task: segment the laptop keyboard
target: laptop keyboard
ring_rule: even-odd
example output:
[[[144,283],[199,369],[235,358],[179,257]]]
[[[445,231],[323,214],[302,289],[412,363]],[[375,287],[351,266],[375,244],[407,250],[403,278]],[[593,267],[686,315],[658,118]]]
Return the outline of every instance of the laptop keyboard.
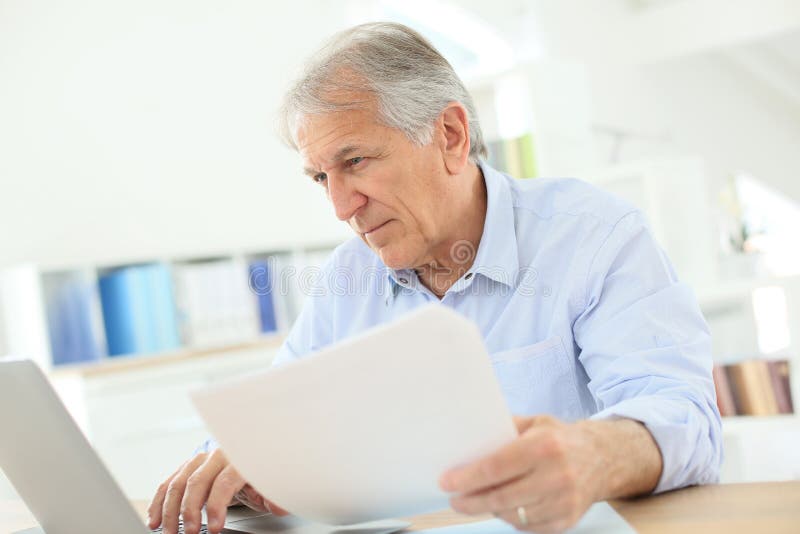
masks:
[[[183,520],[179,520],[178,530],[178,534],[184,534]],[[208,534],[207,526],[204,524],[200,526],[199,534]],[[162,527],[160,527],[150,532],[155,533],[159,533],[159,534],[163,532]]]

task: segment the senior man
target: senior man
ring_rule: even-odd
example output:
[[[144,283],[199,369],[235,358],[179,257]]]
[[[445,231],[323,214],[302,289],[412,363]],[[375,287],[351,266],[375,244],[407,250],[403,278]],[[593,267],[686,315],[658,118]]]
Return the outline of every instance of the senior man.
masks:
[[[301,153],[307,175],[325,191],[339,220],[346,221],[358,236],[335,250],[275,360],[277,364],[294,360],[430,302],[439,302],[474,320],[482,331],[496,374],[520,432],[517,440],[483,459],[442,474],[439,484],[452,495],[452,508],[468,514],[492,513],[522,530],[549,532],[571,527],[595,501],[717,481],[721,458],[720,425],[712,381],[709,332],[690,289],[680,282],[637,209],[578,180],[514,180],[485,164],[486,149],[472,100],[448,62],[420,35],[399,24],[375,23],[357,26],[338,35],[313,58],[284,100],[283,123],[287,141]],[[213,445],[184,464],[160,486],[150,508],[151,528],[163,523],[165,533],[173,532],[181,512],[188,532],[198,532],[201,506],[206,505],[211,533],[220,531],[228,504],[235,502],[286,513],[252,489]],[[342,291],[341,277],[356,277],[356,291]]]

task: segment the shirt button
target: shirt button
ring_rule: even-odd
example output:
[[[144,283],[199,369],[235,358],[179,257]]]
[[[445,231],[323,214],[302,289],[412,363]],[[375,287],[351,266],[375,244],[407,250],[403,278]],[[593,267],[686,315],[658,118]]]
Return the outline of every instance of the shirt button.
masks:
[[[399,278],[400,283],[404,284],[408,284],[408,280],[405,278]]]
[[[469,273],[465,276],[465,280],[468,280],[472,278],[473,274],[471,271],[470,273]]]

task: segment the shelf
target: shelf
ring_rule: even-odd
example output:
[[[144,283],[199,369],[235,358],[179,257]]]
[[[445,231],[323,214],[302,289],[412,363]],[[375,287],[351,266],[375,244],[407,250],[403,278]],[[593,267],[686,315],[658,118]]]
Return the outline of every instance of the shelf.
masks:
[[[710,311],[726,309],[739,304],[745,299],[749,299],[753,290],[761,287],[781,285],[799,280],[797,276],[775,276],[771,277],[757,277],[739,280],[732,280],[724,282],[709,288],[698,289],[697,296],[700,307],[705,311]]]
[[[22,262],[22,264],[34,264],[42,272],[58,272],[82,270],[100,270],[111,269],[123,266],[151,263],[177,263],[188,262],[199,259],[214,258],[255,257],[267,254],[281,254],[299,252],[310,252],[322,250],[331,250],[346,241],[348,237],[343,235],[342,239],[321,239],[307,240],[300,244],[290,240],[276,240],[267,245],[260,247],[242,247],[234,249],[223,248],[190,250],[182,250],[169,254],[137,254],[91,257],[72,260],[49,260],[33,262]],[[14,267],[12,265],[2,267]]]
[[[800,435],[800,415],[796,414],[783,414],[785,415],[762,416],[737,416],[723,417],[722,422],[723,434],[730,436],[741,435],[747,433],[758,433],[762,434],[788,430],[797,432]]]
[[[282,343],[285,337],[282,333],[266,334],[253,340],[228,345],[192,348],[188,348],[157,354],[106,357],[98,361],[58,366],[49,371],[50,376],[59,378],[70,375],[93,376],[124,372],[131,370],[172,364],[184,361],[218,356],[250,349],[267,349],[272,348],[277,349]]]
[[[258,335],[262,331],[288,332],[306,299],[300,281],[303,268],[323,266],[335,244],[321,240],[273,250],[245,249],[209,252],[197,256],[175,255],[169,258],[120,258],[108,263],[61,265],[22,264],[0,270],[0,335],[0,354],[10,353],[30,357],[44,369],[57,375],[109,372],[258,346],[279,344],[275,337]],[[280,284],[280,292],[266,297],[251,286],[255,268],[263,269],[265,283]]]

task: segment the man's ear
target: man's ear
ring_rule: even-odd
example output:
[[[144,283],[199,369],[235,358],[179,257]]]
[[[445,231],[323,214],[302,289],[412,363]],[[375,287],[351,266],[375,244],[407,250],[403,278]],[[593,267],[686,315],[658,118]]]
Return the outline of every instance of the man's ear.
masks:
[[[437,120],[435,134],[440,141],[444,164],[451,175],[460,174],[468,164],[470,148],[469,125],[467,112],[463,105],[457,102],[451,102],[442,112]]]

